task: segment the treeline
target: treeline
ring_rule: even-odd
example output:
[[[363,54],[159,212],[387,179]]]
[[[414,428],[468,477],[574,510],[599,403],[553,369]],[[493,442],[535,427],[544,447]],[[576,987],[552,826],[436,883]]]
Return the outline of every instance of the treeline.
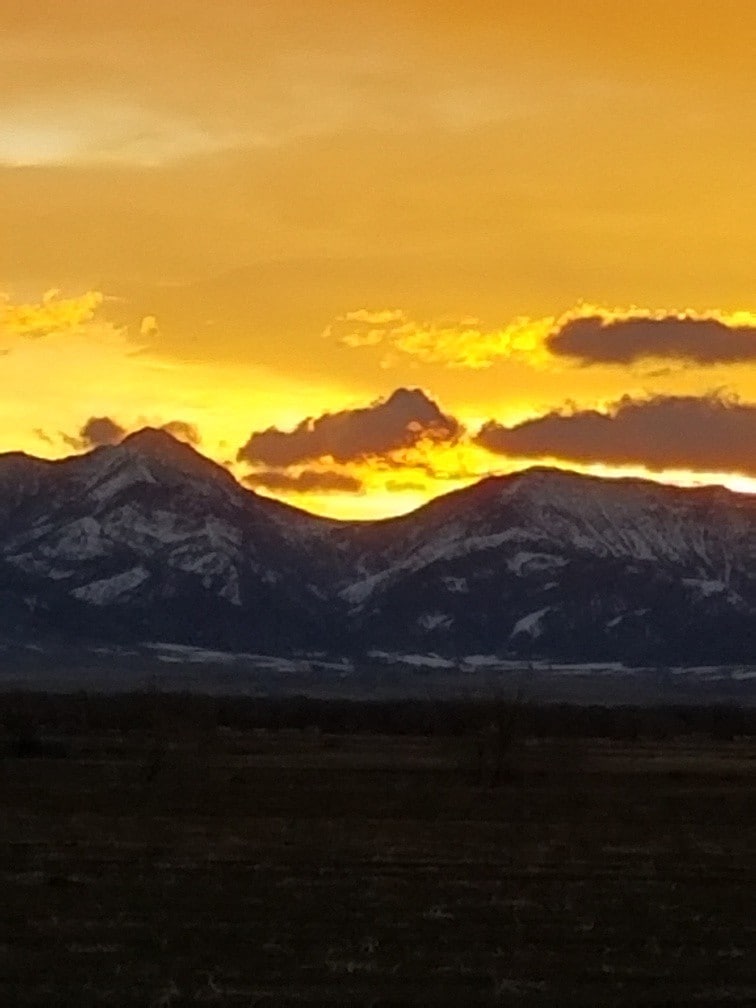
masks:
[[[437,700],[409,699],[376,701],[297,697],[214,697],[184,693],[137,692],[115,695],[85,693],[62,694],[17,692],[0,695],[0,733],[14,738],[111,732],[151,733],[169,731],[172,736],[225,729],[236,731],[316,730],[329,734],[371,734],[463,737],[479,733],[486,725],[507,723],[511,731],[522,737],[549,738],[667,739],[695,735],[713,738],[756,737],[756,708],[675,705],[651,707],[621,706],[617,707],[538,704],[497,700]]]

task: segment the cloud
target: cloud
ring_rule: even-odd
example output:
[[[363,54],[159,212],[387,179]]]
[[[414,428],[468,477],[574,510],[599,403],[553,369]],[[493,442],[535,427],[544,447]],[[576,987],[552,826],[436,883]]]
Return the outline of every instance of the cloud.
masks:
[[[48,434],[43,428],[38,427],[33,429],[33,433],[39,440],[50,446],[54,446],[56,440]]]
[[[546,367],[562,358],[585,364],[629,364],[654,358],[705,365],[756,360],[756,313],[743,311],[728,314],[713,310],[705,313],[633,308],[608,308],[582,302],[559,316],[530,317],[521,315],[498,327],[487,327],[474,317],[417,322],[399,308],[376,311],[361,309],[338,316],[322,334],[349,348],[381,347],[385,352],[383,366],[394,366],[404,357],[452,368],[486,369],[503,360],[517,360]]]
[[[183,441],[195,447],[199,444],[201,439],[198,429],[195,425],[185,421],[179,420],[173,420],[161,425],[161,429],[167,432],[178,440]]]
[[[500,328],[487,328],[476,317],[442,318],[420,322],[413,319],[400,309],[373,310],[360,309],[339,316],[324,330],[323,336],[349,348],[380,347],[385,351],[383,367],[397,365],[403,357],[410,357],[422,363],[452,368],[487,369],[500,359],[527,358],[532,364],[545,355],[540,351],[554,319],[532,319],[519,316]]]
[[[400,309],[391,309],[379,310],[359,309],[340,316],[323,332],[325,337],[334,336],[342,345],[352,348],[379,345],[395,334],[406,330],[409,324],[406,314]]]
[[[102,417],[91,417],[79,431],[78,440],[80,447],[93,448],[108,445],[114,445],[120,443],[127,434],[127,430],[106,415]]]
[[[705,365],[742,362],[756,359],[756,315],[745,312],[733,315],[715,314],[631,312],[622,316],[599,310],[595,314],[565,316],[546,342],[552,354],[575,358],[586,364],[627,364],[654,358],[670,359]]]
[[[244,477],[244,482],[252,488],[260,488],[283,493],[364,493],[364,486],[361,480],[352,475],[334,471],[319,471],[306,469],[296,473],[291,473],[284,470],[266,469],[251,473]]]
[[[575,463],[621,465],[639,464],[652,471],[679,469],[703,472],[734,472],[756,477],[756,405],[710,395],[705,397],[683,396],[658,396],[642,401],[625,396],[607,413],[590,410],[554,412],[508,427],[491,420],[483,426],[474,439],[477,444],[494,453],[515,457],[538,458],[556,458]]]
[[[378,400],[365,407],[324,414],[317,418],[306,418],[291,431],[285,431],[272,427],[253,434],[237,454],[238,461],[277,467],[286,467],[326,458],[342,463],[375,457],[386,457],[392,453],[417,447],[425,442],[450,443],[459,437],[462,428],[454,417],[444,414],[436,403],[419,389],[398,388],[386,399]]]
[[[427,490],[427,486],[421,482],[408,479],[409,480],[388,480],[386,483],[386,490],[390,492],[404,493],[409,492],[421,493]]]
[[[90,417],[75,437],[61,433],[62,440],[68,445],[76,450],[88,450],[106,445],[117,445],[130,433],[145,425],[141,423],[127,427],[108,416]],[[195,425],[181,420],[173,420],[159,426],[160,428],[180,440],[195,446],[201,442],[199,431]]]
[[[160,331],[157,319],[154,315],[147,315],[142,318],[140,325],[140,336],[144,339],[153,339],[160,334]]]
[[[102,293],[90,291],[73,298],[61,298],[59,289],[48,290],[39,303],[12,304],[8,295],[0,293],[0,334],[27,337],[40,337],[54,333],[74,329],[91,321],[104,299]]]

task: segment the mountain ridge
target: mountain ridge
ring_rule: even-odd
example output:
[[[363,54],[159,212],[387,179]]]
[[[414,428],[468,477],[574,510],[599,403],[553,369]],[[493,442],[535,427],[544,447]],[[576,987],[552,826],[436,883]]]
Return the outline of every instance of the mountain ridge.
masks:
[[[264,494],[260,494],[243,484],[224,466],[205,455],[193,445],[176,437],[164,429],[147,426],[127,434],[117,445],[101,445],[84,452],[77,452],[58,458],[50,459],[19,450],[0,451],[0,478],[6,463],[28,464],[52,468],[95,457],[99,454],[125,449],[164,461],[186,459],[196,460],[198,470],[202,465],[230,480],[243,492],[268,501],[276,501],[284,507],[316,519],[345,526],[366,525],[378,525],[408,518],[440,501],[483,487],[508,484],[544,476],[557,476],[578,481],[583,484],[658,487],[687,496],[717,494],[726,498],[756,501],[756,494],[735,490],[718,483],[706,483],[688,487],[634,475],[601,476],[561,467],[542,464],[533,464],[506,474],[487,474],[468,486],[441,493],[408,512],[376,518],[341,519],[318,515],[303,508]]]
[[[714,485],[687,489],[631,477],[608,479],[540,466],[483,480],[430,501],[409,514],[376,520],[344,521],[317,516],[244,487],[227,470],[163,430],[147,429],[129,435],[121,444],[50,462],[15,452],[0,457],[0,632],[25,636],[53,633],[76,638],[164,640],[229,647],[364,649],[388,645],[449,654],[482,651],[559,659],[744,660],[756,658],[756,497]]]

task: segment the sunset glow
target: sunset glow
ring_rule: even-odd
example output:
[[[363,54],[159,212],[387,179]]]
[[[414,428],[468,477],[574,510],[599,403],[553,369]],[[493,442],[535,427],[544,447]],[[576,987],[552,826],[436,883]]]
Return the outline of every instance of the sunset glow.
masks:
[[[0,449],[57,458],[147,425],[171,427],[249,487],[321,514],[365,519],[406,512],[441,493],[533,464],[550,464],[604,476],[640,476],[683,485],[716,484],[756,493],[756,92],[756,79],[746,41],[756,33],[754,5],[657,0],[640,17],[628,4],[534,2],[472,5],[352,4],[317,10],[298,4],[259,5],[233,0],[218,8],[190,0],[128,4],[0,0]]]

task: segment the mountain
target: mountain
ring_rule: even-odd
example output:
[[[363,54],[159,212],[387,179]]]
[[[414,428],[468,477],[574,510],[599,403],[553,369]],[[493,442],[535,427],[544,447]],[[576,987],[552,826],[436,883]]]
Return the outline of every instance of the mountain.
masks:
[[[332,550],[321,547],[333,524],[244,490],[227,471],[162,431],[147,429],[130,436],[120,444],[58,462],[44,462],[16,454],[0,457],[0,588],[5,631],[19,622],[29,631],[54,631],[69,636],[144,637],[236,646],[254,640],[267,647],[311,643],[325,632],[322,622],[323,592],[320,582],[333,580],[332,566],[321,561]]]
[[[571,660],[728,662],[756,659],[756,498],[714,487],[686,490],[639,480],[604,480],[541,467],[490,479],[435,500],[408,516],[373,522],[340,522],[316,517],[241,487],[227,471],[163,431],[147,429],[87,454],[51,463],[14,452],[0,457],[0,633],[25,637],[51,634],[67,639],[166,640],[228,648],[358,650],[387,646],[456,655],[483,652]]]
[[[358,539],[358,565],[367,572],[341,591],[364,638],[442,652],[494,651],[571,660],[600,659],[716,661],[753,659],[756,655],[756,498],[715,487],[687,490],[640,480],[605,480],[557,470],[534,468],[507,477],[489,478],[470,488],[441,497],[412,514],[362,532]]]

